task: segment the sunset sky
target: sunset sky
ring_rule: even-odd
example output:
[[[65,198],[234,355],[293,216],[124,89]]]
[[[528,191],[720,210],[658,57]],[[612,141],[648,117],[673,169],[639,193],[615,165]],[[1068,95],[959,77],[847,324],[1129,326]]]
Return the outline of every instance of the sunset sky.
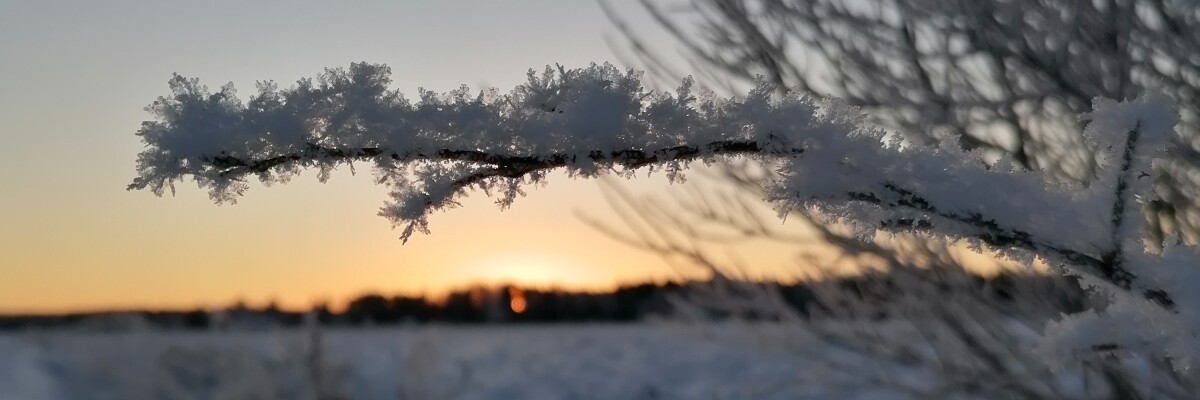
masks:
[[[443,92],[463,84],[508,89],[524,80],[525,70],[555,63],[578,67],[594,61],[619,63],[604,38],[618,35],[594,0],[442,0],[438,1],[285,2],[144,2],[124,1],[0,2],[0,132],[6,144],[0,147],[0,307],[0,312],[50,312],[136,307],[169,308],[225,306],[238,299],[257,305],[273,299],[286,307],[305,307],[317,300],[337,301],[368,291],[432,294],[481,280],[602,290],[616,283],[676,277],[660,257],[620,244],[579,221],[579,212],[603,219],[611,215],[596,182],[556,178],[503,212],[482,195],[470,197],[463,207],[434,215],[431,234],[402,245],[386,220],[374,214],[386,198],[386,188],[374,185],[367,170],[354,177],[342,170],[329,183],[319,184],[312,172],[286,185],[263,188],[258,184],[236,205],[216,206],[195,186],[181,185],[177,196],[158,198],[145,191],[127,192],[140,142],[134,133],[150,115],[142,108],[167,91],[172,72],[198,78],[213,88],[232,81],[244,95],[253,91],[255,81],[270,79],[284,84],[359,60],[391,65],[396,87],[411,95],[420,87]],[[748,263],[778,270],[793,264],[793,251],[754,249],[745,252]],[[627,187],[637,192],[662,192],[668,188],[663,178],[632,181]],[[649,24],[634,2],[615,2],[634,21]]]

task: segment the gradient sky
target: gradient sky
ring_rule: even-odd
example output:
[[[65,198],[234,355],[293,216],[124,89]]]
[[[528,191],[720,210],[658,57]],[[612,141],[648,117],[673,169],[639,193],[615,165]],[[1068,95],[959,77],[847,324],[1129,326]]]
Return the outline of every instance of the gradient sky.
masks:
[[[150,115],[142,109],[157,96],[168,94],[167,81],[173,72],[200,78],[212,88],[231,81],[244,93],[252,93],[255,80],[272,79],[284,84],[356,61],[382,62],[393,67],[395,86],[408,94],[421,87],[442,92],[464,84],[507,89],[523,81],[525,70],[555,63],[577,67],[593,61],[617,61],[603,37],[616,34],[594,0],[481,0],[314,2],[0,1],[0,163],[0,312],[45,312],[132,307],[172,308],[227,305],[239,298],[256,305],[272,299],[287,307],[304,307],[318,300],[338,301],[366,291],[433,293],[481,280],[600,289],[617,283],[673,277],[673,271],[658,256],[629,248],[579,222],[578,211],[602,218],[611,214],[596,182],[556,178],[503,212],[482,195],[469,198],[462,207],[431,217],[432,236],[418,236],[403,246],[386,220],[374,214],[385,199],[386,188],[373,185],[368,172],[353,177],[344,171],[322,185],[309,173],[287,185],[253,189],[235,205],[215,206],[203,192],[185,184],[175,197],[158,198],[147,192],[127,192],[140,142],[133,132]],[[793,251],[750,249],[752,265],[778,269],[793,263]],[[661,177],[627,184],[638,191],[662,191],[667,186]],[[633,2],[617,2],[635,21],[645,22]]]

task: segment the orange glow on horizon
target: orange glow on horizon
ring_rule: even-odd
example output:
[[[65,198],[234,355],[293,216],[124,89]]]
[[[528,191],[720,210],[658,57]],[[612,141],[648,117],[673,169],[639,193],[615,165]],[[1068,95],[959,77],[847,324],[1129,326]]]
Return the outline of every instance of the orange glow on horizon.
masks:
[[[515,287],[510,287],[509,290],[510,304],[510,308],[514,313],[519,314],[523,313],[526,309],[527,305],[523,291],[519,288]]]

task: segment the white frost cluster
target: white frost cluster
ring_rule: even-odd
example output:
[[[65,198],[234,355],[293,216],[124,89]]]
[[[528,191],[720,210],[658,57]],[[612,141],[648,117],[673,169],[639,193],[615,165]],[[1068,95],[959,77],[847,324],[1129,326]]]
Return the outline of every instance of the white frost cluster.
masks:
[[[520,192],[521,186],[539,181],[548,169],[564,168],[573,174],[588,176],[611,170],[628,172],[641,166],[679,172],[685,162],[727,154],[785,153],[799,148],[794,145],[810,135],[837,136],[855,130],[855,121],[839,114],[818,116],[818,106],[807,96],[772,100],[773,88],[764,83],[743,98],[721,99],[706,91],[695,92],[692,80],[685,81],[673,95],[644,90],[639,72],[620,70],[608,64],[579,69],[549,68],[539,75],[530,70],[528,81],[506,94],[493,90],[473,94],[465,87],[443,95],[422,90],[419,100],[411,101],[389,87],[391,70],[386,66],[361,63],[345,69],[330,69],[316,79],[303,79],[285,90],[270,82],[260,83],[258,93],[243,104],[230,84],[213,93],[193,79],[176,76],[171,81],[172,96],[160,98],[148,108],[159,120],[145,122],[138,133],[147,146],[138,158],[138,176],[130,188],[149,188],[158,195],[189,175],[217,201],[233,201],[248,188],[243,180],[251,174],[266,182],[286,181],[304,168],[315,167],[327,172],[340,164],[361,161],[374,162],[381,182],[393,186],[393,199],[380,214],[405,227],[404,239],[415,230],[426,230],[425,216],[431,211],[455,204],[456,197],[469,187],[503,191],[505,206]]]

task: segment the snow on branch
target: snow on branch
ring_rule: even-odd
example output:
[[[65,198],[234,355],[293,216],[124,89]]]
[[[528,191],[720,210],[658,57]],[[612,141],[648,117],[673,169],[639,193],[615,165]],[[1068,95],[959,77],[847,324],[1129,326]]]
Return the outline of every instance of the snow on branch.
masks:
[[[248,188],[244,180],[253,175],[265,182],[285,181],[306,168],[320,168],[323,180],[334,167],[359,161],[375,164],[381,181],[394,187],[393,199],[380,214],[405,227],[404,238],[425,227],[428,212],[455,204],[454,199],[470,187],[504,190],[503,205],[511,203],[523,184],[539,181],[547,170],[563,167],[575,175],[590,176],[609,170],[630,171],[644,166],[679,171],[687,161],[736,154],[797,155],[804,150],[791,144],[792,138],[816,131],[845,133],[856,128],[843,119],[820,115],[813,99],[796,97],[772,102],[770,86],[764,84],[741,100],[718,99],[707,91],[694,92],[689,79],[673,95],[650,92],[641,87],[641,74],[604,64],[581,69],[547,68],[541,75],[530,71],[527,82],[504,95],[492,89],[472,95],[466,87],[442,95],[422,90],[418,101],[410,101],[392,88],[389,67],[362,63],[343,69],[328,69],[316,79],[303,79],[285,90],[270,82],[259,83],[258,92],[243,104],[230,84],[213,94],[196,80],[175,76],[171,81],[172,96],[160,98],[148,108],[159,119],[145,122],[139,132],[147,148],[138,156],[138,175],[129,189],[149,189],[159,195],[190,176],[218,202],[233,201]]]
[[[470,188],[501,192],[499,203],[505,207],[521,194],[523,186],[541,181],[548,170],[562,168],[574,176],[588,177],[611,171],[627,174],[643,166],[676,175],[691,161],[730,156],[769,157],[783,160],[783,169],[768,192],[782,210],[817,208],[831,217],[860,225],[865,233],[878,229],[926,231],[941,236],[971,239],[990,246],[1052,256],[1067,262],[1101,269],[1112,248],[1113,167],[1119,169],[1123,135],[1105,131],[1092,135],[1092,143],[1110,156],[1094,182],[1085,188],[1049,183],[1040,174],[1012,168],[1006,160],[990,166],[952,142],[930,147],[901,142],[896,135],[866,125],[858,110],[835,100],[821,102],[798,94],[781,95],[763,81],[743,97],[721,98],[686,81],[673,93],[650,92],[641,85],[641,74],[604,64],[579,69],[547,68],[540,74],[530,70],[527,82],[506,93],[488,89],[474,94],[465,87],[442,95],[423,90],[414,102],[390,87],[391,78],[388,66],[358,63],[347,69],[329,69],[314,79],[302,79],[285,90],[270,82],[259,82],[258,92],[243,103],[230,84],[213,93],[196,80],[175,76],[170,83],[172,93],[147,108],[159,118],[144,123],[139,133],[147,147],[138,157],[138,175],[129,189],[148,189],[160,195],[187,177],[208,190],[216,201],[233,201],[249,187],[244,181],[253,175],[266,183],[285,182],[305,168],[319,168],[323,180],[336,166],[364,161],[375,165],[379,182],[392,186],[392,199],[379,213],[404,229],[403,238],[427,229],[427,214],[453,205]]]

